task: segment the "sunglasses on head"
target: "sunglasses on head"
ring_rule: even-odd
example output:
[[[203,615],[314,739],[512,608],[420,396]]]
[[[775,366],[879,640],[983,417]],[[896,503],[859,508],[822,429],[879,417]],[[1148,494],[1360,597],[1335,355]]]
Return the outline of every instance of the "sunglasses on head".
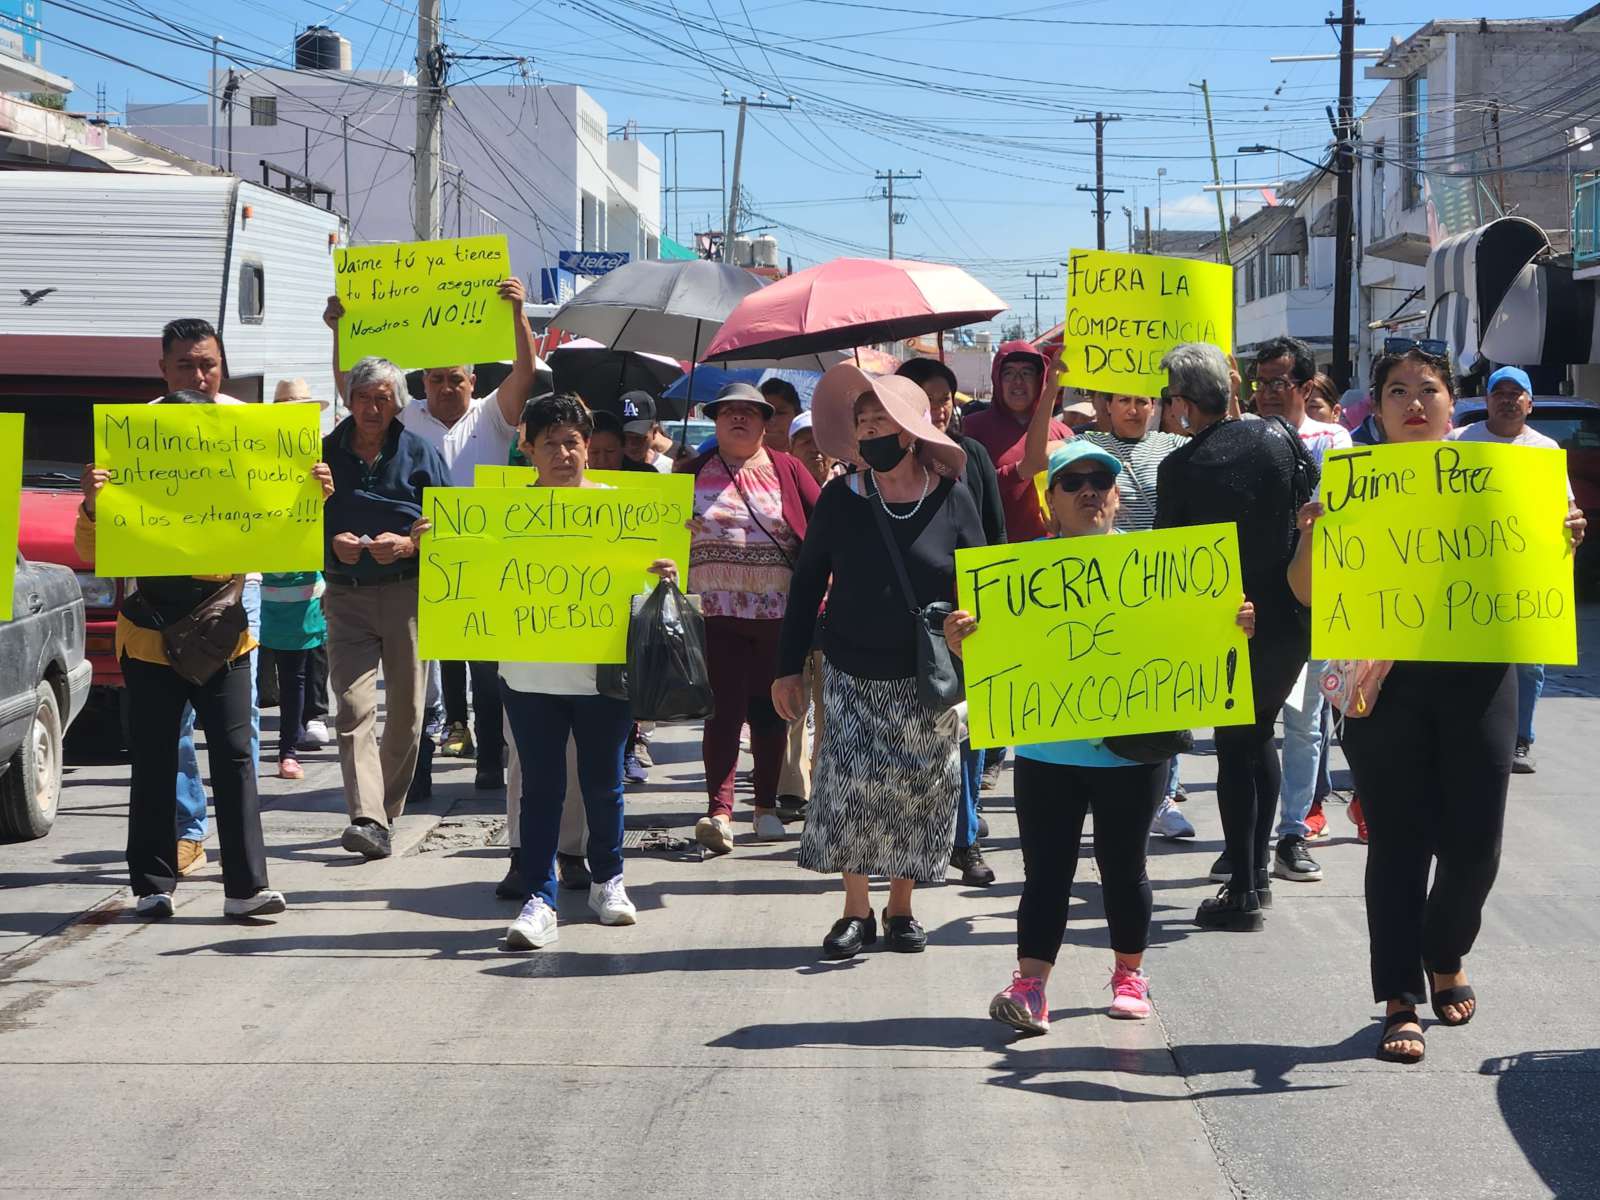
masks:
[[[1052,486],[1061,488],[1068,493],[1075,493],[1087,485],[1101,491],[1108,491],[1115,486],[1115,475],[1111,472],[1102,468],[1087,472],[1079,472],[1061,471],[1052,482]]]
[[[1448,357],[1448,342],[1440,339],[1415,339],[1407,337],[1385,337],[1382,350],[1386,354],[1404,354],[1414,350],[1430,356],[1442,358]]]

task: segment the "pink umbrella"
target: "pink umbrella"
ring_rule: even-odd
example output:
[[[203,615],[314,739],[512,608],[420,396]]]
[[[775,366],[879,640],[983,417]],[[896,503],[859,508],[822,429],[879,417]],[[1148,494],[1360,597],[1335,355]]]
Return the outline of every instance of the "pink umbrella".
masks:
[[[705,361],[790,357],[901,339],[941,331],[991,319],[1008,306],[964,271],[954,266],[910,260],[838,259],[797,273],[745,297],[733,310],[702,357]]]

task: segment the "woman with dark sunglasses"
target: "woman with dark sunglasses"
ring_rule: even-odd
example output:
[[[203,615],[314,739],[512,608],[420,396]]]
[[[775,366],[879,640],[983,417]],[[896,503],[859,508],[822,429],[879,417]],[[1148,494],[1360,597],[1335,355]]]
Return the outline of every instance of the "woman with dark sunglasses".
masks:
[[[1167,763],[1137,763],[1113,753],[1101,739],[1077,739],[1016,747],[1016,812],[1024,864],[1024,886],[1018,910],[1018,961],[1011,983],[991,999],[990,1017],[1025,1033],[1044,1034],[1050,1025],[1045,989],[1066,929],[1069,902],[1085,818],[1094,816],[1093,842],[1113,954],[1110,1017],[1139,1020],[1150,1015],[1149,982],[1141,969],[1152,911],[1152,893],[1145,865],[1150,823],[1165,794]],[[1121,462],[1109,452],[1080,437],[1048,455],[1047,521],[1052,536],[1067,537],[1117,534]],[[978,625],[974,615],[958,610],[945,623],[945,638],[955,654]],[[1043,454],[1045,427],[1035,420],[1023,461],[1025,470]],[[1240,609],[1239,622],[1249,633],[1253,628],[1253,611],[1247,601]]]
[[[1382,689],[1366,717],[1344,723],[1342,742],[1363,802],[1369,836],[1365,888],[1374,1000],[1387,1006],[1376,1057],[1387,1062],[1420,1063],[1426,1048],[1416,1007],[1430,997],[1434,1016],[1445,1026],[1465,1025],[1475,1015],[1477,999],[1464,970],[1464,956],[1472,949],[1498,866],[1517,723],[1517,673],[1504,663],[1394,662],[1382,680]],[[1407,340],[1404,349],[1383,355],[1373,366],[1374,409],[1386,443],[1437,442],[1451,430],[1454,396],[1448,358]],[[1324,510],[1312,500],[1297,515],[1303,535],[1289,570],[1289,582],[1302,603],[1312,603],[1310,533]],[[1571,502],[1564,522],[1574,546],[1583,540],[1586,518]]]

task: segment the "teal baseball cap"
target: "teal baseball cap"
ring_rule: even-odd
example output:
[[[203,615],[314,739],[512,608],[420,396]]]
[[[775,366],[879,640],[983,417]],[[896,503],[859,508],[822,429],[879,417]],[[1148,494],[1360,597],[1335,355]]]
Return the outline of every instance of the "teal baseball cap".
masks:
[[[1052,484],[1059,472],[1075,463],[1086,460],[1106,468],[1115,476],[1121,474],[1122,464],[1115,456],[1084,438],[1078,437],[1067,442],[1049,455],[1046,478]]]

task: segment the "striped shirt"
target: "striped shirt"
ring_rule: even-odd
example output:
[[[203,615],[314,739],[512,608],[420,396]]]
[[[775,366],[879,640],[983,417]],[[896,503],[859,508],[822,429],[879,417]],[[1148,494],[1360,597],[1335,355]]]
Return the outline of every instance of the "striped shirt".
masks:
[[[1147,531],[1154,528],[1157,504],[1157,474],[1160,463],[1168,455],[1188,441],[1184,436],[1154,430],[1137,440],[1126,439],[1111,433],[1091,431],[1078,434],[1097,447],[1110,453],[1122,463],[1123,469],[1118,478],[1120,501],[1115,528],[1127,532]]]

